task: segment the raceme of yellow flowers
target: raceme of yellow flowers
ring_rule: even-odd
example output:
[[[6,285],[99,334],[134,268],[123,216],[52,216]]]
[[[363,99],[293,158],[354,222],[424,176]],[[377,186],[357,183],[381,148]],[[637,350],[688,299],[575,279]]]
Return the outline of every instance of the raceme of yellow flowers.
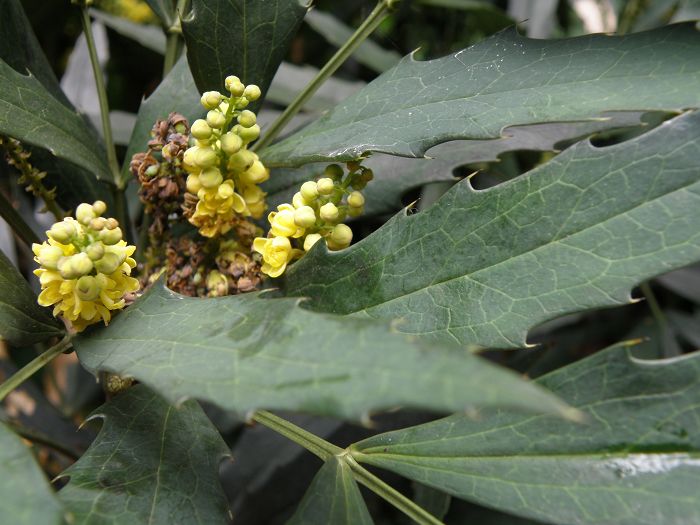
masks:
[[[358,217],[363,211],[365,199],[361,191],[373,177],[372,171],[356,162],[348,162],[347,167],[349,172],[345,176],[342,168],[336,164],[331,164],[325,169],[324,177],[315,182],[311,181],[305,182],[293,197],[292,202],[279,205],[276,212],[271,212],[268,217],[271,227],[267,238],[256,238],[252,248],[263,256],[262,272],[272,277],[278,277],[284,272],[288,264],[308,251],[322,238],[330,250],[340,250],[349,246],[353,235],[351,228],[342,223],[346,217]]]
[[[43,306],[54,306],[53,314],[69,321],[78,333],[91,324],[102,321],[107,325],[111,318],[111,311],[123,308],[125,304],[125,296],[139,289],[139,281],[129,275],[137,263],[131,257],[135,250],[135,246],[129,246],[122,238],[122,232],[116,219],[100,217],[106,212],[106,204],[99,200],[91,205],[83,202],[76,209],[76,219],[69,217],[53,225],[47,233],[48,241],[41,244],[33,244],[32,248],[40,267],[34,272],[39,278],[42,290],[37,301]]]
[[[266,208],[265,193],[257,186],[269,178],[269,173],[256,154],[248,149],[248,144],[259,137],[260,132],[255,113],[243,108],[260,97],[260,89],[254,85],[244,86],[236,76],[230,76],[225,79],[225,85],[231,96],[227,97],[216,91],[207,92],[202,95],[201,102],[208,111],[206,119],[198,119],[192,124],[191,133],[196,143],[184,153],[184,167],[189,173],[186,184],[189,193],[196,195],[198,201],[194,212],[189,219],[192,224],[198,227],[201,235],[209,238],[225,234],[233,227],[235,214],[245,217],[261,218]]]

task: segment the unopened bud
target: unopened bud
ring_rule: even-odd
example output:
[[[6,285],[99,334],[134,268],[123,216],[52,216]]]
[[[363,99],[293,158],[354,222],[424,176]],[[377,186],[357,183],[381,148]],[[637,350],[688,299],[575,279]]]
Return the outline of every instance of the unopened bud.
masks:
[[[59,261],[58,268],[61,275],[64,279],[75,279],[91,272],[93,268],[93,263],[86,253],[78,253]]]
[[[205,108],[210,110],[214,109],[218,106],[221,101],[223,97],[218,91],[210,91],[204,93],[201,98],[201,103]]]
[[[215,151],[210,148],[199,148],[195,155],[194,161],[195,165],[200,168],[205,169],[216,165],[218,161],[218,158]]]
[[[228,155],[232,155],[236,153],[242,148],[243,142],[241,138],[236,134],[230,132],[223,135],[220,139],[221,149]]]
[[[312,234],[307,235],[304,241],[303,247],[305,251],[309,251],[316,243],[317,242],[322,239],[321,235],[316,233],[312,233]]]
[[[98,200],[94,202],[92,206],[94,211],[96,215],[100,216],[106,212],[107,206],[105,202],[100,200]]]
[[[117,219],[113,218],[107,218],[106,221],[105,226],[108,230],[112,230],[118,227],[119,223]]]
[[[246,86],[243,94],[249,101],[255,101],[259,99],[261,95],[261,90],[257,85],[251,84]]]
[[[247,143],[256,140],[260,135],[260,126],[256,124],[250,127],[241,127],[239,133],[242,140]]]
[[[191,135],[200,140],[206,140],[210,138],[212,134],[212,129],[206,121],[202,119],[198,119],[192,124],[191,131]]]
[[[110,246],[116,244],[122,240],[122,232],[121,228],[117,227],[116,229],[110,230],[105,229],[99,232],[99,239],[106,245]]]
[[[103,243],[99,241],[93,243],[87,248],[85,252],[92,261],[96,261],[100,259],[104,256],[105,252],[105,248]]]
[[[68,244],[71,238],[76,235],[77,231],[76,227],[70,222],[66,221],[62,221],[53,225],[47,233],[47,235],[57,242],[64,244]]]
[[[238,117],[238,121],[241,126],[245,128],[249,128],[256,124],[256,116],[253,112],[248,110],[244,110]]]
[[[329,178],[320,178],[317,183],[317,190],[319,194],[324,195],[328,195],[332,193],[335,187],[333,180]]]
[[[347,201],[349,206],[356,208],[362,207],[365,203],[365,199],[363,195],[358,191],[353,191],[348,197]]]
[[[96,217],[96,215],[92,205],[85,203],[81,203],[77,208],[75,213],[77,221],[84,225],[88,225],[92,219]]]
[[[339,212],[338,208],[334,204],[329,202],[320,207],[319,213],[321,218],[326,221],[330,221],[330,222],[334,221],[338,218]]]
[[[187,191],[191,193],[196,195],[202,187],[198,174],[197,176],[192,174],[187,177],[186,183],[186,187]]]
[[[231,156],[228,163],[228,167],[236,171],[245,171],[249,169],[258,158],[257,155],[250,151],[246,150],[242,150],[237,153]]]
[[[212,110],[207,113],[206,122],[211,128],[220,129],[225,125],[226,119],[224,115],[218,111]]]
[[[332,244],[342,247],[347,247],[351,243],[353,235],[351,228],[344,224],[337,224],[334,228],[330,236],[330,240]]]
[[[99,231],[105,228],[106,224],[106,219],[102,217],[97,217],[93,219],[92,219],[89,224],[90,229],[97,231]]]
[[[293,196],[292,201],[293,207],[298,209],[309,204],[311,204],[310,203],[306,201],[300,192],[296,192]]]
[[[199,177],[199,181],[202,187],[207,188],[213,188],[219,185],[223,182],[223,176],[218,168],[213,167],[203,170]]]
[[[319,193],[317,189],[317,184],[312,181],[308,181],[301,185],[300,192],[301,194],[306,201],[312,202],[318,197]]]
[[[94,265],[97,271],[101,273],[109,275],[113,273],[121,266],[122,262],[117,254],[111,252],[107,252],[101,259],[95,261]]]
[[[298,208],[294,212],[294,220],[297,226],[304,228],[308,228],[313,226],[316,222],[316,215],[314,209],[308,206],[303,206]]]
[[[262,163],[258,160],[256,160],[249,169],[244,172],[241,176],[242,180],[248,183],[255,184],[259,184],[269,179],[269,172]]]
[[[79,278],[75,289],[80,300],[90,301],[94,300],[100,295],[100,287],[96,277],[85,275]]]
[[[40,265],[45,268],[51,270],[57,270],[58,261],[64,256],[63,250],[58,247],[44,244],[46,245],[41,247],[37,258]]]

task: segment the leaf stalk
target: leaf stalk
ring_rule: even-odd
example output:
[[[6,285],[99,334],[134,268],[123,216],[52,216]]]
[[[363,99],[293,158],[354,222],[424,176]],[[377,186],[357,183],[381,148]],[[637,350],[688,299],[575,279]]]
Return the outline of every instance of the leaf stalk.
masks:
[[[251,149],[255,151],[265,148],[273,141],[289,122],[302,108],[307,101],[312,97],[321,86],[349,57],[363,41],[367,39],[388,15],[390,10],[397,4],[399,0],[380,0],[368,17],[338,50],[303,90],[297,96],[294,100],[273,123],[262,137]]]
[[[72,345],[72,335],[66,335],[61,341],[38,356],[18,371],[7,380],[0,385],[0,402],[11,392],[18,387],[38,371]]]
[[[7,199],[2,191],[0,191],[0,215],[8,224],[17,235],[25,244],[31,248],[32,243],[40,243],[40,240],[38,236],[27,223],[13,206],[11,202]]]
[[[280,434],[303,447],[325,461],[332,457],[343,453],[343,449],[336,446],[280,417],[266,411],[256,411],[251,419],[257,422]]]

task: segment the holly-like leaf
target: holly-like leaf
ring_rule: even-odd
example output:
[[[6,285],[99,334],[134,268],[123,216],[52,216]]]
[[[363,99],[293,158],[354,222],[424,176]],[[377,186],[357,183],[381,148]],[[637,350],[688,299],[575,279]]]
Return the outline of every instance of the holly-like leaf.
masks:
[[[205,110],[200,103],[200,95],[196,87],[187,63],[187,59],[183,55],[154,92],[140,106],[136,123],[129,144],[122,169],[122,177],[125,182],[130,179],[129,162],[134,154],[147,150],[147,144],[150,139],[150,132],[157,119],[167,119],[170,112],[177,112],[185,116],[191,124],[195,119],[203,115]]]
[[[631,357],[624,345],[609,349],[543,377],[536,382],[560,396],[588,416],[585,424],[574,424],[545,416],[526,416],[505,411],[483,410],[476,419],[458,415],[434,422],[373,437],[352,447],[354,456],[360,461],[388,469],[459,497],[508,512],[562,525],[633,525],[684,524],[700,522],[700,496],[696,489],[700,480],[700,353],[663,361],[642,361]]]
[[[373,525],[373,521],[351,472],[346,463],[334,456],[326,461],[315,477],[295,513],[287,523],[291,525]]]
[[[312,297],[312,308],[341,314],[356,313],[379,318],[402,319],[398,329],[440,341],[449,340],[495,348],[525,346],[527,331],[535,325],[564,314],[592,308],[630,303],[630,288],[640,281],[700,259],[700,112],[682,115],[635,139],[611,147],[595,148],[587,141],[574,146],[525,175],[483,191],[474,191],[468,180],[458,183],[431,208],[414,216],[399,214],[377,231],[345,251],[330,253],[321,244],[292,266],[287,277],[287,294]]]
[[[64,523],[64,512],[61,505],[29,450],[16,435],[0,421],[0,509],[2,509],[2,522],[14,525],[59,524]]]
[[[63,331],[60,323],[48,313],[48,310],[39,306],[36,297],[25,280],[4,253],[0,250],[0,339],[6,341],[12,345],[25,345],[40,342],[52,337],[61,335]]]
[[[157,284],[106,328],[86,333],[73,341],[82,364],[93,373],[103,370],[137,378],[173,401],[188,397],[202,398],[243,415],[258,408],[291,410],[358,419],[372,411],[402,405],[451,412],[481,405],[508,405],[532,410],[562,413],[568,410],[545,391],[533,388],[530,383],[460,348],[446,345],[426,346],[394,332],[385,323],[315,313],[300,307],[297,299],[266,298],[253,294],[204,299],[180,296]]]
[[[366,199],[363,216],[369,216],[393,212],[402,207],[401,196],[410,190],[431,182],[455,181],[453,173],[456,168],[470,163],[494,161],[504,152],[521,150],[552,151],[557,149],[558,144],[601,131],[639,125],[641,114],[634,112],[619,112],[609,114],[605,120],[588,122],[540,124],[507,128],[500,139],[449,142],[436,146],[427,152],[428,159],[407,158],[381,154],[373,155],[362,164],[374,171],[375,179],[362,191]],[[298,168],[280,168],[273,171],[271,179],[264,184],[268,195],[267,200],[271,209],[284,202],[291,202],[293,195],[305,181],[320,177],[327,163],[311,163]]]
[[[244,84],[256,84],[265,93],[276,70],[287,53],[288,47],[308,8],[309,2],[305,0],[268,0],[264,2],[257,0],[192,0],[192,15],[182,22],[183,35],[187,46],[187,54],[192,72],[197,85],[201,92],[212,90],[223,91],[224,79],[229,75],[237,75]],[[257,107],[259,103],[250,106]]]
[[[217,523],[229,523],[228,505],[219,481],[218,473],[221,460],[228,455],[228,447],[196,402],[188,401],[176,406],[170,405],[159,396],[142,385],[138,385],[113,399],[90,417],[103,417],[104,423],[99,435],[84,455],[60,476],[70,478],[69,483],[59,493],[59,498],[73,515],[75,524],[102,523],[131,525],[135,523],[166,524],[182,523],[207,525]]]
[[[55,156],[73,163],[95,174],[97,178],[104,180],[112,180],[104,155],[100,149],[90,128],[78,114],[53,96],[32,73],[25,75],[16,71],[6,63],[0,60],[0,133],[16,138],[24,143],[48,149]]]
[[[537,123],[587,120],[613,110],[675,110],[699,107],[700,94],[695,87],[700,80],[700,35],[691,23],[622,36],[591,35],[563,40],[535,40],[519,36],[514,29],[502,32],[456,54],[427,62],[418,62],[409,56],[313,124],[261,152],[267,166],[296,166],[313,161],[354,159],[370,151],[413,157],[420,156],[431,146],[451,140],[499,138],[504,127]]]

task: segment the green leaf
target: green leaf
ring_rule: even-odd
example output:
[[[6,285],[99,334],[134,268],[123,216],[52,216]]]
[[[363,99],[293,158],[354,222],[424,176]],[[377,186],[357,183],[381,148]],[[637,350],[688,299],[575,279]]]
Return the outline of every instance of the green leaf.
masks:
[[[195,85],[187,63],[187,59],[183,56],[178,61],[151,96],[142,103],[139,109],[137,120],[129,144],[122,169],[122,181],[128,181],[131,177],[129,166],[130,160],[135,153],[146,151],[151,131],[157,119],[167,119],[170,112],[177,112],[185,116],[191,124],[194,120],[202,116],[205,111],[200,102],[200,95]]]
[[[427,62],[417,62],[410,56],[310,126],[261,152],[267,166],[296,166],[313,161],[354,159],[372,151],[412,157],[422,156],[431,146],[454,139],[480,139],[499,138],[504,127],[537,123],[585,120],[598,117],[607,110],[676,110],[699,106],[700,93],[695,87],[700,81],[700,36],[691,23],[617,37],[594,35],[562,40],[535,40],[519,36],[514,29],[502,32],[456,54]]]
[[[174,23],[176,19],[176,0],[146,0],[146,2],[149,6],[156,14],[159,17],[165,28],[171,27]]]
[[[52,96],[36,77],[31,74],[26,75],[20,74],[3,61],[0,61],[0,133],[8,135],[28,144],[48,149],[53,155],[73,163],[94,173],[97,178],[105,180],[112,180],[104,155],[97,144],[93,133],[82,118],[74,111]]]
[[[137,523],[162,524],[198,524],[229,523],[227,500],[220,485],[218,474],[220,461],[228,454],[228,448],[195,400],[173,406],[142,385],[138,385],[117,396],[91,416],[103,418],[104,424],[97,438],[84,455],[60,476],[70,478],[69,483],[59,493],[60,500],[73,514],[75,524],[95,523],[122,524],[129,525]]]
[[[357,485],[349,468],[345,463],[334,456],[327,460],[314,478],[309,488],[292,518],[288,521],[288,525],[324,525],[328,524],[339,525],[370,525],[374,524]]]
[[[700,496],[696,488],[700,482],[700,407],[697,402],[700,391],[700,353],[663,361],[641,361],[630,356],[622,344],[544,376],[537,382],[560,396],[587,415],[587,424],[580,425],[545,416],[526,416],[505,411],[485,410],[475,419],[459,415],[434,422],[373,437],[352,447],[357,460],[388,469],[459,497],[508,512],[557,524],[632,525],[684,524],[700,522]]]
[[[566,408],[554,398],[511,373],[459,348],[443,345],[439,347],[422,345],[401,334],[393,333],[385,323],[313,313],[300,307],[297,299],[265,298],[253,293],[227,297],[203,299],[180,296],[168,290],[160,282],[106,327],[80,336],[74,342],[81,362],[92,373],[103,370],[137,378],[173,401],[188,397],[201,398],[243,415],[258,408],[293,410],[357,419],[374,410],[404,405],[442,411],[459,411],[473,405],[508,405],[541,411],[566,412]]]
[[[682,115],[635,139],[605,148],[596,148],[586,141],[574,146],[525,175],[483,191],[475,191],[467,180],[457,184],[427,211],[411,216],[399,214],[370,236],[345,251],[330,253],[321,244],[291,267],[286,282],[287,294],[312,297],[312,308],[341,314],[356,313],[375,318],[403,319],[398,329],[440,341],[448,340],[494,348],[525,346],[527,330],[538,324],[564,314],[592,308],[630,303],[630,287],[647,278],[700,259],[700,175],[698,164],[700,145],[700,112]]]
[[[0,250],[0,338],[14,346],[26,345],[43,341],[51,337],[58,336],[63,333],[60,323],[48,313],[47,309],[38,305],[36,297],[25,280],[4,253]]]
[[[52,489],[28,448],[22,443],[23,442],[0,421],[0,490],[0,506],[3,522],[14,525],[59,524],[64,523],[64,512]]]
[[[187,48],[187,54],[192,72],[198,88],[202,92],[212,90],[223,91],[224,79],[229,75],[237,75],[244,84],[256,84],[265,93],[279,65],[287,53],[291,40],[309,8],[307,0],[268,0],[264,2],[257,0],[192,0],[192,16],[182,22],[182,28]],[[256,108],[260,103],[251,105]]]
[[[306,14],[305,22],[326,39],[331,45],[340,48],[352,35],[355,31],[331,14],[317,9],[312,9]],[[377,72],[381,73],[394,66],[400,61],[401,57],[397,52],[384,49],[371,39],[367,39],[361,43],[351,56],[359,63]]]
[[[455,141],[438,145],[427,152],[428,159],[406,158],[380,154],[370,156],[363,164],[374,171],[375,179],[363,191],[366,200],[363,217],[393,212],[402,207],[401,195],[415,188],[431,182],[456,181],[452,173],[456,168],[470,163],[494,161],[504,152],[522,150],[549,151],[556,150],[559,144],[597,132],[640,124],[640,113],[630,112],[620,112],[608,114],[608,120],[602,121],[570,123],[540,124],[507,128],[500,139],[465,141]],[[263,187],[268,193],[267,200],[271,209],[284,202],[291,202],[292,197],[303,182],[321,176],[327,163],[311,163],[298,168],[281,168],[273,170],[271,179]]]

